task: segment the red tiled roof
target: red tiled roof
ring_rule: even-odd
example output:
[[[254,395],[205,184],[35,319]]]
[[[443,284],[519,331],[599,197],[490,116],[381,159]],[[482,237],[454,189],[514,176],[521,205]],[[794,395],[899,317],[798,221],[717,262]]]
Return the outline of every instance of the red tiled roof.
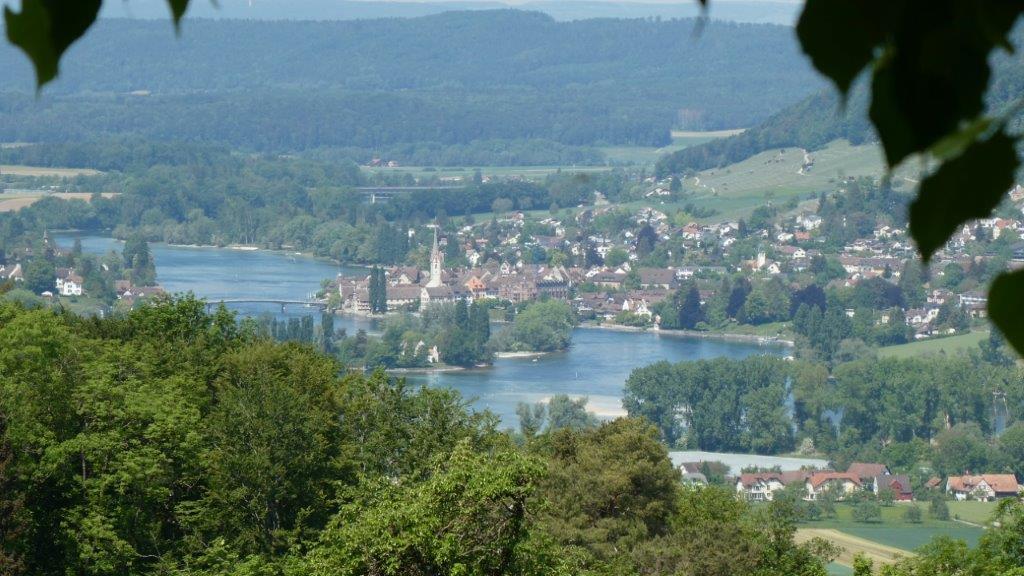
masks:
[[[848,472],[847,473],[835,472],[815,472],[808,480],[813,488],[817,488],[824,483],[833,480],[847,480],[853,482],[855,485],[860,486],[861,482],[859,477]]]
[[[850,464],[847,473],[857,476],[859,478],[871,478],[884,475],[888,472],[887,468],[884,464],[876,463],[865,463],[855,462]]]
[[[781,484],[781,475],[778,473],[771,472],[769,473],[760,473],[742,474],[739,479],[744,487],[748,487],[760,482],[767,482],[773,480],[779,481]]]
[[[1019,486],[1013,474],[984,474],[980,475],[950,476],[948,479],[948,485],[951,490],[961,492],[971,492],[983,481],[997,493],[1006,494],[1015,494],[1019,491]]]
[[[796,470],[794,471],[783,471],[781,475],[781,481],[785,486],[795,482],[803,483],[815,472],[804,470]]]

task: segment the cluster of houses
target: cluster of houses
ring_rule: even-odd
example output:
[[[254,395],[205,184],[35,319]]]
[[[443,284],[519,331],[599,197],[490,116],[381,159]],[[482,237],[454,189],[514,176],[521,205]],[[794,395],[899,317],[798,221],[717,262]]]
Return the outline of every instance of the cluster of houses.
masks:
[[[908,501],[913,499],[911,484],[906,475],[893,475],[884,464],[866,463],[852,463],[846,472],[840,472],[828,470],[801,470],[777,472],[742,473],[736,481],[736,490],[738,494],[751,501],[768,501],[773,500],[775,492],[793,485],[804,488],[804,498],[809,501],[817,500],[827,493],[840,500],[858,491],[867,490],[877,495],[885,489],[893,490],[894,498],[899,501]]]
[[[416,267],[395,267],[385,270],[387,310],[417,310],[436,303],[493,298],[519,303],[546,297],[565,300],[569,299],[571,287],[578,283],[579,277],[563,266],[499,264],[492,262],[484,266],[458,270],[444,269],[444,257],[435,234],[431,256],[429,273],[425,274]],[[365,313],[371,311],[370,282],[369,276],[349,277],[339,275],[334,282],[344,312]]]
[[[800,213],[775,229],[774,235],[761,231],[766,249],[736,268],[715,260],[699,265],[658,268],[638,266],[634,231],[625,229],[616,241],[597,233],[570,241],[561,222],[551,218],[539,222],[553,229],[555,236],[532,235],[527,241],[546,250],[559,249],[580,259],[589,249],[606,258],[614,248],[623,248],[628,260],[614,265],[594,265],[586,267],[524,263],[521,258],[501,262],[482,258],[489,240],[475,236],[473,226],[466,226],[459,236],[440,239],[441,247],[450,241],[461,242],[469,266],[465,268],[444,268],[444,255],[435,234],[429,274],[414,267],[394,267],[386,270],[388,310],[417,309],[434,302],[494,298],[518,303],[544,297],[567,299],[576,292],[574,306],[584,316],[611,320],[626,311],[656,321],[651,308],[672,295],[681,283],[696,276],[711,277],[741,270],[755,276],[804,272],[823,251],[811,247],[812,233],[823,225],[820,217],[812,213]],[[868,279],[883,278],[897,283],[906,260],[917,257],[903,229],[882,226],[869,238],[854,241],[834,255],[847,275],[832,282],[846,288]],[[720,244],[724,253],[737,239],[742,224],[735,222],[702,225],[692,222],[681,227],[673,227],[664,212],[644,207],[631,216],[631,224],[650,227],[661,241],[680,237],[684,249],[698,249],[711,242]],[[930,291],[924,306],[904,310],[902,320],[914,329],[916,338],[926,338],[939,333],[937,321],[942,306],[951,301],[977,318],[985,314],[986,294],[979,292],[958,293],[938,287]],[[344,311],[363,313],[370,311],[369,277],[338,277],[334,283]],[[523,227],[525,216],[514,212],[504,220],[511,228],[499,242],[504,247],[521,248],[516,230]],[[614,207],[596,207],[577,216],[579,222],[593,221]],[[949,248],[936,256],[937,268],[950,261],[968,265]],[[701,302],[706,302],[714,293],[708,290],[701,291]],[[999,226],[996,220],[978,222],[976,226]],[[1015,221],[1002,226],[1008,230],[1017,230]],[[572,290],[587,284],[599,290]],[[882,322],[892,321],[887,312]]]
[[[20,263],[15,263],[13,264],[0,264],[0,283],[9,281],[14,282],[20,282],[24,280],[24,274]]]
[[[744,473],[735,479],[736,494],[750,501],[772,501],[776,492],[785,488],[794,486],[804,489],[804,500],[815,501],[827,493],[837,500],[842,500],[858,491],[867,491],[877,496],[886,491],[890,491],[895,501],[913,501],[914,493],[909,477],[901,474],[892,474],[886,465],[877,463],[852,463],[845,472],[826,470],[803,470]],[[949,476],[944,483],[936,476],[923,485],[928,490],[943,490],[956,500],[991,500],[1021,496],[1022,488],[1013,474],[984,474],[978,475]],[[682,471],[692,479],[694,474],[700,471],[701,463],[687,463],[682,465]]]
[[[84,280],[82,276],[76,272],[74,268],[56,268],[55,293],[43,293],[45,297],[57,295],[65,297],[81,296],[85,295]],[[165,290],[160,285],[148,286],[135,286],[130,280],[118,280],[113,284],[117,299],[129,305],[133,305],[138,300],[165,294]]]
[[[496,299],[519,303],[545,298],[572,300],[576,310],[586,317],[597,316],[610,320],[623,311],[652,318],[652,307],[671,296],[681,283],[699,271],[725,272],[725,267],[635,268],[627,262],[615,267],[596,266],[589,269],[556,265],[498,262],[491,260],[482,265],[461,269],[444,268],[444,253],[439,248],[436,240],[432,250],[430,272],[424,272],[413,266],[398,266],[385,269],[387,310],[418,310],[430,304],[461,300]],[[369,275],[355,277],[339,275],[333,282],[341,301],[341,309],[346,312],[365,313],[371,311]],[[573,288],[588,283],[604,290],[573,295]],[[709,292],[701,296],[711,297]],[[627,290],[631,282],[635,285]]]

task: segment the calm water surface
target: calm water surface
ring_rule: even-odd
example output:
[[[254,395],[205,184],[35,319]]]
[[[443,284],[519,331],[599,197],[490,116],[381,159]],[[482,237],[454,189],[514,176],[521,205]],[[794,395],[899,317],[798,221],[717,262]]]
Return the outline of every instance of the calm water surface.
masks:
[[[644,333],[623,332],[581,328],[574,331],[571,350],[538,358],[498,359],[492,368],[406,375],[410,381],[431,386],[451,386],[473,401],[474,407],[491,409],[509,426],[516,426],[515,406],[520,402],[538,402],[557,394],[589,397],[588,408],[600,416],[612,417],[623,413],[621,402],[624,383],[632,369],[662,360],[677,361],[719,357],[739,358],[758,353],[779,353],[781,348]],[[242,299],[302,300],[318,290],[323,279],[332,278],[339,272],[355,274],[359,269],[340,267],[326,260],[277,252],[185,247],[152,244],[151,249],[156,261],[158,280],[169,292],[191,292],[210,301]],[[243,315],[303,316],[312,312],[305,307],[268,304],[234,304],[230,306]],[[102,236],[82,236],[84,251],[99,254],[121,250],[122,242]],[[345,315],[337,317],[334,324],[352,334],[361,328],[373,333],[377,326],[373,320]],[[56,238],[62,246],[70,247],[74,236],[63,235]]]

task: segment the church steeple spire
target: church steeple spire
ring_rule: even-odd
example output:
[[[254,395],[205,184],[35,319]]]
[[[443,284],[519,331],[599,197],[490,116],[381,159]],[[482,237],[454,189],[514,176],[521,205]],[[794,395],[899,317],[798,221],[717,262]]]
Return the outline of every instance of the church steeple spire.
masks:
[[[436,225],[434,231],[433,243],[430,262],[430,278],[427,287],[439,287],[443,285],[442,281],[443,261],[443,254],[439,249],[437,231]]]

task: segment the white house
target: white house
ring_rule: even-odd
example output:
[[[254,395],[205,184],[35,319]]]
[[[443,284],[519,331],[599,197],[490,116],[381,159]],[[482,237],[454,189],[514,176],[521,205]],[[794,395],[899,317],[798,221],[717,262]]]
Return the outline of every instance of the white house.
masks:
[[[736,493],[751,501],[769,501],[773,500],[775,491],[784,488],[782,480],[781,474],[777,473],[755,473],[753,474],[742,474],[737,481],[736,488]]]
[[[808,500],[817,500],[822,495],[827,492],[835,495],[837,499],[842,499],[862,487],[861,480],[855,474],[836,472],[816,472],[806,480],[805,485]]]
[[[83,293],[83,287],[84,279],[72,271],[59,271],[55,282],[57,291],[62,296],[81,296]]]

